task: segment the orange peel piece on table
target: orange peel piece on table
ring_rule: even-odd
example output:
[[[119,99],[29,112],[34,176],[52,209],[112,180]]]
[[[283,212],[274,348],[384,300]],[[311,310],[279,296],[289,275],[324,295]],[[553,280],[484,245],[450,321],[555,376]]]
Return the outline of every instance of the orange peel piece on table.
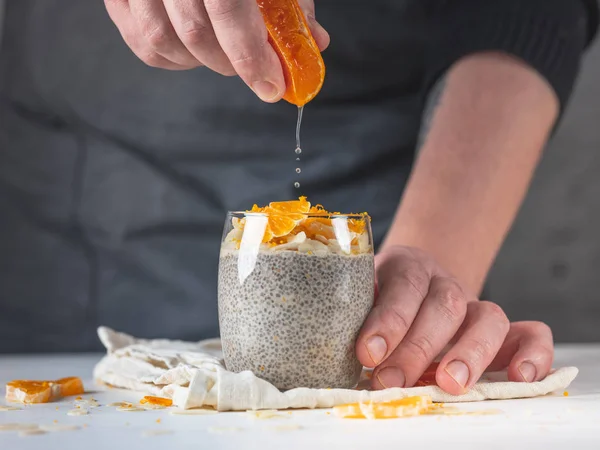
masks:
[[[338,417],[350,419],[385,419],[409,417],[425,414],[435,408],[430,396],[415,396],[389,402],[380,402],[356,403],[340,405],[333,408],[334,412]]]
[[[263,17],[268,33],[268,40],[278,56],[281,63],[286,84],[286,89],[283,98],[290,103],[300,107],[311,101],[320,91],[323,85],[325,76],[325,65],[318,46],[311,33],[309,26],[297,0],[256,0]]]
[[[7,383],[5,399],[10,402],[28,403],[45,403],[65,397],[79,395],[84,393],[84,387],[80,378],[76,377],[70,377],[52,381],[15,380]]]
[[[158,405],[161,406],[169,407],[173,405],[173,403],[172,399],[152,396],[145,396],[140,400],[140,404]]]

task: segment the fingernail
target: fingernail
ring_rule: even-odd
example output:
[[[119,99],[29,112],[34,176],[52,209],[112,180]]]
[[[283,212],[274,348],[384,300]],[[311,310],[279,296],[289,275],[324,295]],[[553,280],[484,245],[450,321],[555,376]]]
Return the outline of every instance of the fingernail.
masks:
[[[525,382],[532,382],[535,380],[537,371],[535,367],[532,363],[528,362],[524,362],[519,366],[518,370],[520,373],[522,377]]]
[[[279,91],[277,87],[273,83],[266,81],[258,81],[253,84],[252,87],[254,91],[259,98],[264,101],[271,101],[278,97]]]
[[[454,380],[458,384],[462,387],[465,388],[469,379],[470,374],[469,369],[466,364],[460,361],[456,360],[450,363],[446,366],[445,370]]]
[[[366,348],[372,361],[374,365],[378,365],[384,358],[387,352],[387,344],[385,340],[380,336],[371,336],[366,342]]]
[[[379,382],[384,388],[399,387],[404,387],[405,383],[405,376],[402,370],[395,367],[386,367],[377,373],[376,377]]]

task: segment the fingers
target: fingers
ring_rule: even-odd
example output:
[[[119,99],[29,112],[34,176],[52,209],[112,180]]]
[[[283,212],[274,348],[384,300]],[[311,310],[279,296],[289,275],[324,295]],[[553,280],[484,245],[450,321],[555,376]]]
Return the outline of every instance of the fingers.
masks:
[[[429,284],[431,275],[428,268],[407,252],[400,252],[378,259],[377,270],[377,287],[378,293],[374,307],[363,325],[356,344],[356,354],[361,363],[367,367],[374,367],[384,361],[404,338],[414,320],[429,289]]]
[[[164,0],[164,6],[174,29],[179,39],[193,56],[197,60],[210,69],[223,75],[230,76],[237,74],[220,46],[209,18],[203,3],[201,0]]]
[[[263,101],[272,102],[280,100],[285,91],[285,84],[283,72],[279,58],[269,43],[267,30],[257,4],[255,0],[204,0],[205,7],[214,29],[217,39],[236,72],[244,81]]]
[[[499,370],[507,368],[509,381],[528,382],[538,381],[546,377],[551,369],[554,356],[554,347],[551,329],[545,324],[541,322],[529,321],[525,322],[516,322],[511,324],[508,334],[500,350],[488,370]]]
[[[501,347],[509,330],[510,324],[508,319],[500,307],[494,303],[482,301],[469,303],[466,318],[458,339],[442,359],[436,373],[436,380],[439,387],[453,395],[459,395],[464,393],[474,385],[491,363]]]
[[[313,0],[299,0],[299,4],[306,18],[311,32],[320,50],[320,51],[324,51],[329,45],[330,41],[330,37],[328,33],[317,21],[315,17],[315,6]]]
[[[466,315],[468,298],[457,282],[451,278],[438,276],[434,276],[431,280],[430,288],[414,322],[407,334],[385,362],[375,369],[373,380],[373,387],[377,389],[392,387],[413,386],[426,369],[440,353],[456,333],[460,327]]]
[[[201,65],[197,59],[189,52],[179,38],[172,25],[162,0],[129,0],[129,5],[132,16],[137,26],[139,32],[146,42],[155,52],[171,62],[187,67],[195,67]]]
[[[149,66],[172,70],[185,70],[191,68],[189,65],[183,65],[173,62],[159,54],[153,49],[139,32],[137,24],[131,13],[129,2],[128,0],[105,0],[106,8],[111,19],[115,24],[124,40],[136,56]]]

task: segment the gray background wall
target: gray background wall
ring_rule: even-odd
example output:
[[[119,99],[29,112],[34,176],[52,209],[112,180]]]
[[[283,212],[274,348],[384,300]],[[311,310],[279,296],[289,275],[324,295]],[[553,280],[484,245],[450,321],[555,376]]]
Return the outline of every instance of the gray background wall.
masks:
[[[490,287],[491,298],[504,307],[511,319],[540,319],[552,326],[557,341],[600,341],[600,43],[598,39],[586,58],[576,90],[560,127],[546,151],[527,198],[491,274]]]

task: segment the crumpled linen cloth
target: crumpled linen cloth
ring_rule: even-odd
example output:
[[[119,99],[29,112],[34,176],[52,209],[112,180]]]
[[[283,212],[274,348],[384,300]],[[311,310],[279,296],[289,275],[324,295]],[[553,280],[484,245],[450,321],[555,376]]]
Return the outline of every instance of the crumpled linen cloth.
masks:
[[[578,369],[574,367],[566,367],[555,370],[543,380],[532,383],[509,382],[505,372],[487,372],[478,383],[466,394],[459,396],[449,395],[436,386],[405,388],[393,388],[377,391],[338,389],[318,389],[298,388],[283,392],[250,372],[233,373],[225,369],[219,339],[205,340],[197,343],[167,340],[151,340],[139,339],[101,326],[98,330],[99,337],[107,350],[107,355],[94,367],[95,380],[114,386],[156,396],[171,398],[175,406],[185,409],[211,406],[220,411],[238,411],[268,409],[309,408],[328,408],[345,403],[391,401],[415,395],[429,395],[434,402],[470,402],[495,399],[507,399],[536,397],[567,388],[577,375]]]

